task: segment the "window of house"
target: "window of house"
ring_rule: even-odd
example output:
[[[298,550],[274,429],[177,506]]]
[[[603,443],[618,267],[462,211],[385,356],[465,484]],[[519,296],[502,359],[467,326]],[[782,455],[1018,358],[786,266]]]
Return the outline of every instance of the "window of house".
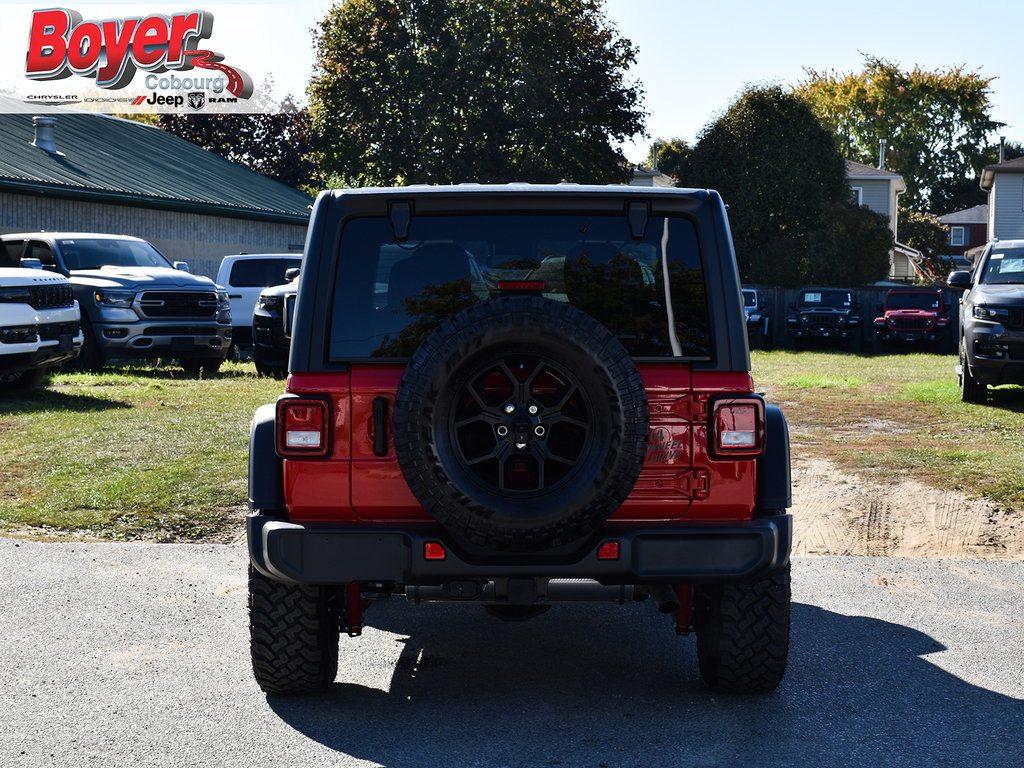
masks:
[[[952,226],[950,229],[950,235],[949,244],[952,246],[962,246],[966,245],[966,227],[960,226]]]
[[[863,205],[862,196],[863,198],[863,188],[855,186],[851,188],[851,201],[859,206]]]

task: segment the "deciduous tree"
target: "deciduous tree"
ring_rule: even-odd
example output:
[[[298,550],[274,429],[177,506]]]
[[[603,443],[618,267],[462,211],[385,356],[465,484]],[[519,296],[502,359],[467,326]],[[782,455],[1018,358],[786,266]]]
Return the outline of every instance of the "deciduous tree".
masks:
[[[703,130],[682,170],[684,185],[718,189],[727,203],[742,280],[791,286],[809,282],[829,283],[878,280],[884,276],[891,236],[884,218],[851,205],[844,164],[831,135],[816,118],[805,100],[777,86],[750,88],[737,99],[721,117]]]
[[[607,22],[599,0],[343,0],[332,7],[315,32],[317,60],[309,91],[313,126],[324,169],[334,175],[334,183],[358,185],[376,184],[535,181],[611,182],[625,180],[630,175],[624,156],[611,145],[644,130],[640,86],[627,82],[626,71],[635,60],[636,48]]]
[[[902,201],[908,208],[923,211],[947,208],[953,199],[961,200],[965,181],[977,179],[993,134],[1002,124],[990,118],[990,85],[993,79],[961,66],[929,71],[917,67],[905,72],[897,64],[875,56],[866,56],[863,72],[845,74],[807,70],[808,79],[798,85],[796,92],[808,100],[818,117],[835,133],[845,158],[873,165],[878,163],[881,139],[887,141],[886,167],[902,175],[908,188]]]
[[[660,172],[685,184],[680,175],[684,166],[685,162],[691,151],[689,144],[683,138],[673,138],[671,139],[659,139],[650,147],[646,162],[647,167],[654,168],[655,164],[654,152],[656,147],[658,151],[657,168]]]

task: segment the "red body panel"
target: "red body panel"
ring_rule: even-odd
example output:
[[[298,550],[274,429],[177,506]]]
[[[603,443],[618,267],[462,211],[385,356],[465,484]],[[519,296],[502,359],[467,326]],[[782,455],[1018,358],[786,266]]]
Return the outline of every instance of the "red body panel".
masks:
[[[353,365],[347,374],[294,374],[287,382],[288,393],[328,396],[332,409],[331,453],[327,459],[288,459],[284,461],[285,496],[290,519],[300,523],[392,522],[403,521],[430,522],[430,517],[411,493],[403,477],[391,444],[390,417],[404,366],[400,365]],[[715,393],[751,394],[752,384],[749,373],[691,373],[689,365],[639,365],[649,398],[651,437],[645,466],[632,492],[611,520],[664,521],[685,517],[689,520],[748,520],[753,514],[756,486],[756,462],[752,459],[714,459],[708,454],[708,397]],[[381,458],[373,454],[373,401],[380,396],[388,399],[388,453]]]

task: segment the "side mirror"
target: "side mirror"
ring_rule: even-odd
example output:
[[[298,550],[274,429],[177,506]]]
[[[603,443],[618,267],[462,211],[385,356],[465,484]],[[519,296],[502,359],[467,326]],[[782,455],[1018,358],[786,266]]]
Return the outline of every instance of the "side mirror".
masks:
[[[300,272],[300,268],[294,267],[286,270],[284,274],[286,281],[290,282],[295,280],[299,276]]]
[[[41,260],[37,258],[22,258],[20,261],[20,266],[23,268],[35,269],[42,270],[43,268]]]
[[[181,261],[176,261],[172,263],[174,267],[177,270],[185,272],[190,272],[189,266],[188,266],[187,262]]]
[[[971,272],[964,270],[958,270],[950,273],[947,278],[947,284],[952,288],[967,290],[971,289]]]

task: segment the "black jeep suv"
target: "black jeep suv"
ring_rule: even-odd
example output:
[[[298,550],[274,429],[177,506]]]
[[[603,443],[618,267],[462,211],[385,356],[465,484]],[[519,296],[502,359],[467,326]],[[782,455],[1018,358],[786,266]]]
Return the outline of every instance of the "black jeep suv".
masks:
[[[863,319],[859,311],[855,291],[849,288],[831,287],[802,288],[787,318],[787,330],[795,347],[799,349],[811,342],[833,345],[845,345],[852,351],[859,351],[862,345],[863,329]]]
[[[791,519],[788,433],[784,417],[753,389],[739,280],[723,202],[710,190],[518,185],[419,187],[321,192],[312,212],[295,309],[286,393],[254,415],[250,446],[249,585],[252,664],[258,683],[268,693],[301,693],[325,689],[337,672],[339,632],[359,635],[367,607],[389,597],[480,605],[504,620],[527,619],[562,601],[630,602],[649,599],[683,635],[695,630],[701,675],[714,690],[769,693],[783,679],[789,640]]]

